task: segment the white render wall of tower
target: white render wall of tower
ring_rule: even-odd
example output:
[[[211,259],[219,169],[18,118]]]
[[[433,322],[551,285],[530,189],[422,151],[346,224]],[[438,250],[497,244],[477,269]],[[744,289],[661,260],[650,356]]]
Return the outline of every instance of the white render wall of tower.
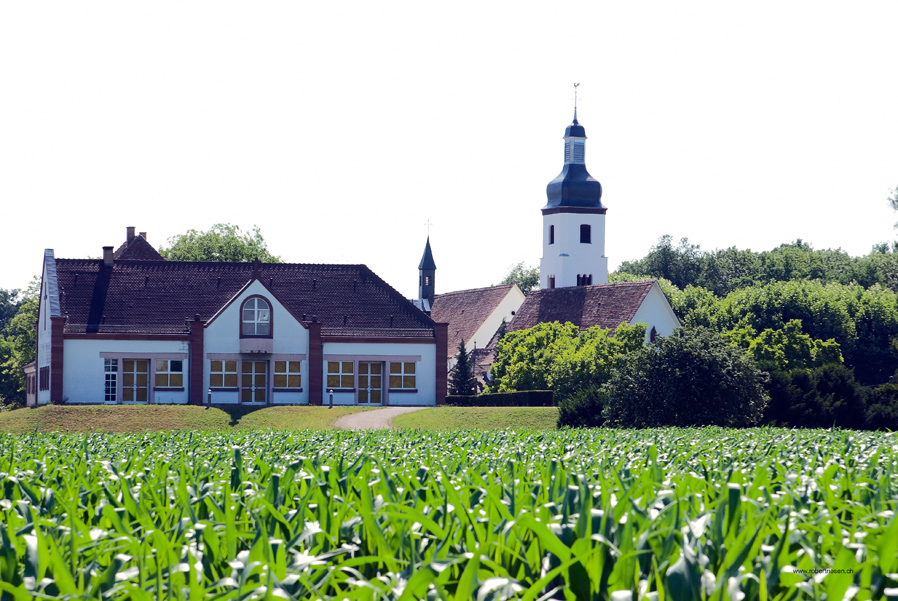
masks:
[[[540,263],[540,288],[564,287],[588,284],[604,284],[608,282],[608,260],[605,254],[605,214],[589,213],[560,212],[543,216],[543,251]],[[581,242],[581,231],[585,225],[589,227],[589,242]]]

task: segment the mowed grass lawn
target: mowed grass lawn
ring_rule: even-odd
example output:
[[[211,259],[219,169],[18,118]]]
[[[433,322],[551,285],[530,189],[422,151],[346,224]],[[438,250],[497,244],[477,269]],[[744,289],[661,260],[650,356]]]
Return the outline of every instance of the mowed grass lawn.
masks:
[[[559,411],[554,407],[436,407],[397,416],[391,421],[394,428],[405,429],[439,430],[444,431],[472,429],[493,430],[504,429],[527,430],[555,430]]]
[[[356,407],[324,407],[290,406],[249,409],[240,406],[210,408],[180,405],[50,405],[37,408],[26,408],[0,413],[0,432],[18,433],[45,432],[132,432],[190,430],[268,429],[283,430],[317,430],[334,429],[332,423],[338,418],[348,414],[376,409]],[[398,416],[391,422],[394,428],[444,431],[474,429],[485,430],[513,429],[518,430],[554,430],[556,426],[557,408],[507,407],[436,407]]]
[[[37,408],[26,408],[0,413],[0,432],[20,433],[43,432],[82,432],[90,430],[96,432],[135,432],[181,430],[217,430],[266,428],[292,430],[321,430],[333,428],[331,423],[340,416],[370,409],[354,407],[301,407],[297,406],[271,407],[250,411],[237,407],[224,409],[181,405],[50,405]]]

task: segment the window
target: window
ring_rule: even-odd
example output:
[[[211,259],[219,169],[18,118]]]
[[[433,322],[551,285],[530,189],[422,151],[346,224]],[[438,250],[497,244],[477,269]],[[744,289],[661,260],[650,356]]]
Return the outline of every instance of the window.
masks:
[[[220,361],[215,360],[211,361],[210,378],[210,388],[237,388],[238,384],[237,369],[237,360]]]
[[[430,276],[424,276],[424,285],[426,286],[430,286],[431,284],[431,280]]]
[[[578,163],[584,163],[585,155],[585,141],[575,141],[573,149],[573,162]]]
[[[149,360],[145,359],[123,359],[123,393],[122,400],[125,402],[145,402],[148,400],[149,378]]]
[[[274,388],[279,389],[301,389],[301,361],[275,361],[274,382]]]
[[[329,361],[327,365],[327,389],[354,389],[354,365],[352,361],[342,361],[344,362]]]
[[[570,139],[565,141],[564,150],[564,162],[566,163],[570,161],[571,153],[571,143]]]
[[[550,289],[554,289],[555,287],[555,276],[550,276],[548,279],[548,284]]]
[[[118,365],[118,359],[104,359],[104,374],[105,378],[104,385],[104,398],[105,402],[117,402],[117,387]]]
[[[591,226],[588,224],[580,224],[580,243],[591,243]]]
[[[241,336],[271,336],[271,314],[270,305],[262,298],[254,297],[249,299],[244,303],[242,311],[242,321]]]
[[[370,404],[378,404],[382,403],[383,384],[383,363],[379,362],[359,362],[359,383],[358,400],[359,404],[369,403]]]
[[[413,362],[391,362],[389,365],[389,387],[391,390],[396,389],[416,389],[416,364]]]
[[[266,402],[268,363],[267,361],[241,361],[241,402]]]
[[[165,388],[168,387],[183,387],[183,360],[174,360],[156,359],[155,387]]]
[[[555,240],[555,230],[554,225],[550,225],[549,230],[549,240],[548,244],[550,245],[554,244]]]
[[[41,367],[39,371],[39,390],[44,391],[49,390],[49,366],[45,367]]]

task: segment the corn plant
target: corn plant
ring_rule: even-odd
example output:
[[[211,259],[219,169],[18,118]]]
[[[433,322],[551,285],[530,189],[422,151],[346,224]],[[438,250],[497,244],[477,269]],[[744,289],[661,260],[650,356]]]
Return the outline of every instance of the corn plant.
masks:
[[[898,598],[897,440],[894,434],[841,431],[666,429],[638,431],[482,432],[284,432],[0,435],[0,599],[445,599],[596,599],[620,601],[859,599]]]

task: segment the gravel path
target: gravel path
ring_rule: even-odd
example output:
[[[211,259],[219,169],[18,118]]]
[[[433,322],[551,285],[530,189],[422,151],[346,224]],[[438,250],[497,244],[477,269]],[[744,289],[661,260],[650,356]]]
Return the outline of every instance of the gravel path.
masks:
[[[392,428],[391,423],[392,419],[399,415],[416,411],[427,408],[428,407],[388,407],[386,408],[361,412],[344,416],[336,420],[333,425],[341,429],[354,430],[385,429]]]

